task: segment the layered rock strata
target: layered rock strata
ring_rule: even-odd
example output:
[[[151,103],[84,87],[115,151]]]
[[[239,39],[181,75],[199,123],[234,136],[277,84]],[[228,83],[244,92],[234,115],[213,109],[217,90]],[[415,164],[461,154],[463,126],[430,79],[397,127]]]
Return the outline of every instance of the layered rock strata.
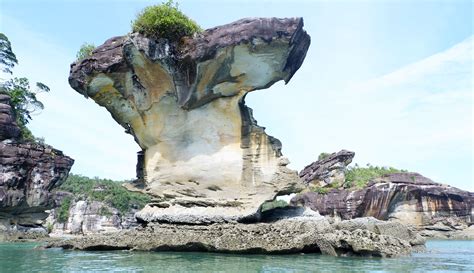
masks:
[[[301,65],[310,43],[310,37],[303,29],[303,20],[299,18],[278,19],[274,18],[254,18],[240,20],[230,24],[209,29],[192,37],[185,37],[176,44],[164,39],[153,40],[136,33],[110,39],[94,50],[92,56],[71,65],[69,82],[74,89],[107,109],[115,120],[131,134],[142,149],[138,156],[137,173],[139,179],[143,180],[147,192],[156,196],[157,202],[144,208],[136,217],[142,221],[201,223],[250,220],[256,219],[260,205],[278,195],[301,190],[300,180],[295,172],[286,168],[288,160],[282,156],[280,140],[266,134],[264,128],[258,125],[252,114],[252,110],[245,105],[245,97],[248,92],[269,87],[274,83],[281,80],[288,82]]]
[[[232,224],[189,225],[149,224],[146,228],[134,230],[128,230],[113,234],[97,235],[52,242],[47,247],[58,247],[87,250],[112,250],[125,249],[155,251],[202,251],[232,253],[271,253],[275,254],[294,253],[319,253],[336,256],[346,256],[350,255],[382,257],[392,257],[409,254],[411,251],[423,249],[424,240],[414,231],[399,223],[387,223],[371,218],[358,219],[355,223],[351,220],[332,225],[325,217],[310,216],[308,217],[297,217],[284,219],[269,223],[245,224],[236,223]]]
[[[450,186],[437,183],[417,173],[404,172],[391,174],[375,179],[362,189],[332,189],[326,194],[321,194],[314,192],[309,192],[295,196],[290,202],[294,205],[302,205],[322,214],[348,219],[371,216],[383,220],[395,220],[402,223],[415,225],[421,229],[437,231],[456,231],[465,229],[473,223],[474,215],[474,193],[461,190]],[[434,232],[425,231],[426,236]]]
[[[10,97],[4,94],[0,94],[0,141],[7,139],[14,139],[20,137],[20,129],[16,123],[12,110],[10,103]]]
[[[14,120],[10,105],[8,96],[0,95],[0,213],[0,231],[7,232],[18,230],[22,232],[28,229],[42,229],[41,225],[47,216],[46,210],[54,206],[51,190],[65,180],[74,161],[60,151],[48,146],[31,142],[22,142],[17,139],[20,131]]]
[[[134,215],[137,210],[131,210],[123,214],[116,209],[103,202],[86,200],[72,200],[67,213],[68,217],[64,222],[59,219],[60,205],[57,205],[55,209],[50,210],[48,218],[45,220],[46,226],[50,228],[50,236],[55,237],[60,237],[66,235],[83,235],[99,233],[114,232],[124,229],[135,228],[138,224],[134,216]],[[61,194],[61,192],[57,192],[56,195]]]

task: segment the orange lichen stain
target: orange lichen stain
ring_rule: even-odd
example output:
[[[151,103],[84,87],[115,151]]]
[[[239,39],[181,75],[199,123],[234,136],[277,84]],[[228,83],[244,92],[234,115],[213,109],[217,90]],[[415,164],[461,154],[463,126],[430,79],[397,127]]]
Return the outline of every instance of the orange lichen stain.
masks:
[[[226,63],[225,59],[230,58],[230,49],[225,49],[219,53],[216,59],[210,60],[199,64],[198,69],[198,73],[201,73],[198,76],[198,82],[196,86],[197,98],[205,97],[207,89],[212,88],[212,86],[209,86],[215,75],[221,68],[222,70],[222,64]]]
[[[158,62],[156,63],[152,62],[147,58],[146,58],[139,52],[134,58],[140,58],[142,65],[134,64],[134,70],[139,79],[140,82],[148,91],[149,98],[148,103],[158,102],[166,93],[175,89],[172,76],[163,66],[162,64]],[[145,108],[149,108],[148,104]]]

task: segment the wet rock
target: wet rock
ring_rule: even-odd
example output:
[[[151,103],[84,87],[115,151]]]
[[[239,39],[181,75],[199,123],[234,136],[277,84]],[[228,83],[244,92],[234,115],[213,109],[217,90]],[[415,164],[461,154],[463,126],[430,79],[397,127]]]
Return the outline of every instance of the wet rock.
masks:
[[[413,247],[407,240],[388,235],[382,235],[366,229],[346,230],[340,230],[331,225],[327,219],[319,217],[290,218],[268,223],[242,224],[238,223],[230,224],[192,225],[149,224],[146,228],[122,231],[115,234],[93,235],[50,243],[48,247],[58,247],[88,250],[128,249],[154,251],[202,251],[232,253],[271,253],[275,254],[292,253],[321,253],[336,256],[358,255],[363,256],[392,257],[409,254]]]
[[[247,221],[258,218],[260,204],[278,195],[300,191],[302,186],[296,172],[285,167],[289,162],[281,153],[282,146],[279,140],[265,133],[265,128],[258,125],[252,114],[252,110],[245,105],[245,96],[251,91],[268,88],[274,83],[281,80],[288,82],[302,64],[310,43],[310,37],[303,29],[303,18],[252,18],[209,29],[193,37],[184,37],[178,45],[163,39],[153,40],[136,33],[110,39],[94,50],[92,56],[72,65],[69,80],[70,85],[77,91],[107,109],[115,120],[131,134],[142,149],[138,154],[137,177],[144,182],[143,190],[161,200],[163,204],[150,204],[137,214],[138,219],[145,222],[200,223]]]

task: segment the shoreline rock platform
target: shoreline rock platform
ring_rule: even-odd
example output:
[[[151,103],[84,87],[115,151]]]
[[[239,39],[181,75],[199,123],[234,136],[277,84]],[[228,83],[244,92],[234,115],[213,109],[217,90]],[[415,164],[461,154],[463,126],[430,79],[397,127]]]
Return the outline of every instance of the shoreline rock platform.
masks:
[[[380,221],[373,218],[362,218],[333,223],[324,217],[311,215],[293,217],[270,222],[249,224],[235,223],[216,223],[208,225],[183,225],[150,223],[145,227],[117,232],[92,235],[50,242],[45,248],[61,247],[65,249],[86,250],[125,250],[148,251],[194,251],[232,253],[265,254],[318,253],[335,256],[395,257],[409,254],[413,251],[423,251],[425,240],[415,231],[400,223]]]

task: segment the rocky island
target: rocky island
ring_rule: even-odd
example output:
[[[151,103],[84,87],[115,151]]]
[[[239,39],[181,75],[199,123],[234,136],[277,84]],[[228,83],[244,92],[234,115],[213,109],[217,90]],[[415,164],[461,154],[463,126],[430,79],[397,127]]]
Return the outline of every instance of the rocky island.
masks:
[[[245,100],[249,92],[268,88],[278,81],[288,83],[303,63],[310,44],[310,37],[303,28],[303,18],[246,18],[226,25],[186,34],[178,39],[137,31],[110,39],[71,65],[69,83],[77,92],[108,110],[114,120],[130,134],[141,148],[137,155],[136,181],[123,184],[141,206],[115,206],[107,190],[118,196],[125,190],[108,180],[88,184],[86,192],[107,197],[109,203],[84,196],[73,185],[57,189],[65,180],[74,161],[60,151],[46,145],[17,141],[19,131],[9,107],[9,97],[0,94],[0,225],[6,235],[21,229],[24,235],[31,230],[58,236],[79,235],[68,239],[51,240],[46,247],[89,250],[202,251],[232,253],[320,253],[337,256],[395,257],[424,249],[425,237],[471,238],[474,194],[434,182],[420,174],[393,169],[376,169],[377,175],[355,181],[348,166],[356,153],[347,150],[323,155],[299,173],[288,168],[289,160],[282,155],[282,143],[259,126]],[[278,196],[296,193],[288,206],[263,208]],[[71,175],[70,180],[87,181],[81,176]]]

